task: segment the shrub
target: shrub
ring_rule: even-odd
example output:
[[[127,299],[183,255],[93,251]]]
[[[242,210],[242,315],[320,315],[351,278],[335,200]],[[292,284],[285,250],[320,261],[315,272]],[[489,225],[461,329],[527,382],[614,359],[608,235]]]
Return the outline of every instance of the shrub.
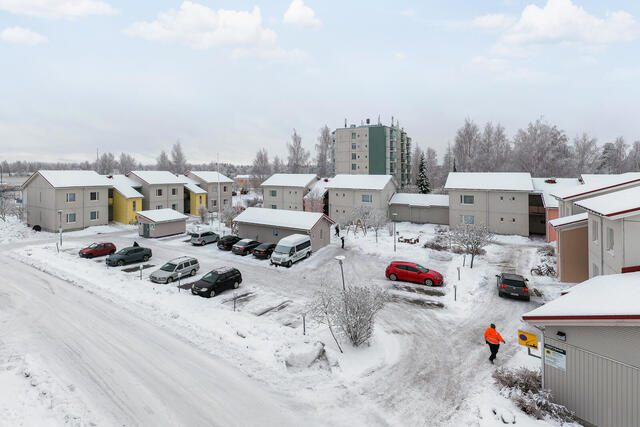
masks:
[[[553,246],[549,245],[545,245],[545,246],[538,248],[537,253],[545,257],[554,257],[555,255],[555,249]]]
[[[430,240],[425,243],[424,243],[423,247],[426,248],[432,249],[438,251],[444,251],[449,250],[449,246],[448,241],[444,236],[437,236]]]

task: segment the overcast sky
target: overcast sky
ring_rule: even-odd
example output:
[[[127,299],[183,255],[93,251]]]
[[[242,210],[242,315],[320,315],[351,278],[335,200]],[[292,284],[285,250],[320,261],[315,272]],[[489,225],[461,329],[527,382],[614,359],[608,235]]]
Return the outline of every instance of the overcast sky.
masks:
[[[221,161],[249,163],[258,148],[267,147],[271,155],[283,155],[293,127],[299,131],[307,148],[313,149],[320,126],[339,127],[368,117],[388,123],[393,115],[420,146],[443,150],[467,116],[480,123],[490,120],[504,124],[509,135],[541,116],[565,130],[570,137],[586,130],[602,143],[622,135],[629,142],[640,139],[640,1],[527,0],[365,1],[296,0],[245,1],[113,0],[0,0],[0,160],[94,160],[96,151],[128,152],[146,163],[180,139],[190,162],[211,162],[219,151]]]

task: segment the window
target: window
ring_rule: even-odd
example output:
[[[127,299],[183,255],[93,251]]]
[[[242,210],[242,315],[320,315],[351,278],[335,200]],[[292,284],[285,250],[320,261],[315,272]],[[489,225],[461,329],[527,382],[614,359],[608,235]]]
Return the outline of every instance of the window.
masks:
[[[228,204],[228,200],[227,199],[223,199],[223,205],[227,205]]]
[[[606,249],[609,251],[613,251],[614,247],[614,231],[611,227],[607,227],[607,232]]]
[[[69,223],[75,223],[76,221],[76,214],[74,213],[68,213],[70,214],[66,214],[66,222]]]
[[[474,204],[474,196],[472,195],[461,195],[460,198],[460,203],[463,204]]]
[[[356,143],[352,143],[351,149],[352,148],[354,151],[356,148]]]
[[[352,153],[352,157],[351,155],[352,160],[355,160],[356,158],[356,153]]]
[[[351,139],[355,139],[356,137],[356,132],[352,132],[351,137]]]
[[[76,200],[76,194],[74,193],[67,193],[66,196],[66,201],[69,202],[75,202]]]
[[[599,224],[594,219],[591,223],[592,227],[592,240],[593,242],[597,242],[598,241],[599,231]]]
[[[504,222],[504,218],[502,216],[500,219],[501,222]]]
[[[171,207],[173,210],[177,210],[177,206],[176,204],[172,204]]]
[[[356,170],[356,164],[352,164],[351,167],[352,170]]]
[[[90,192],[90,200],[93,201],[99,200],[99,192]]]
[[[163,209],[163,206],[161,205],[156,205],[156,209]]]
[[[504,200],[504,197],[502,196],[500,196],[500,200]]]
[[[217,200],[212,200],[212,206],[215,207],[217,206]]]
[[[271,197],[276,197],[277,195],[277,190],[271,190],[270,193]]]
[[[460,222],[463,224],[469,224],[473,225],[475,221],[474,221],[475,219],[473,215],[461,215],[460,218]]]
[[[277,206],[275,205],[271,205],[272,210],[273,209],[277,209]]]
[[[90,214],[90,220],[95,220],[99,219],[99,212],[97,211],[91,211]]]
[[[227,186],[223,186],[223,192],[226,192],[227,190]]]
[[[132,201],[132,207],[133,211],[134,211],[138,210],[136,208],[136,201],[134,201],[136,200]]]
[[[162,194],[162,189],[158,188],[157,190],[156,188],[156,196],[158,196],[158,197],[162,196],[163,192]]]
[[[372,202],[372,195],[362,195],[362,202],[366,202],[368,203]]]
[[[171,194],[175,196],[176,194],[177,196],[177,188],[171,188]]]

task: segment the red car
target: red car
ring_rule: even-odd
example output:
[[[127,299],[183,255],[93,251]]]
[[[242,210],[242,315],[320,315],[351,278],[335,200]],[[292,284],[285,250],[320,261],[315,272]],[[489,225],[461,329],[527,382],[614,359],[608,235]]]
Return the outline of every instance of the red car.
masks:
[[[107,242],[102,242],[98,243],[93,243],[87,247],[80,250],[78,256],[86,258],[91,258],[108,255],[112,254],[116,252],[116,247],[113,243]]]
[[[386,277],[393,281],[398,280],[420,283],[429,286],[439,286],[443,285],[443,276],[439,273],[433,270],[428,269],[416,263],[399,261],[392,261],[386,269],[385,274]]]

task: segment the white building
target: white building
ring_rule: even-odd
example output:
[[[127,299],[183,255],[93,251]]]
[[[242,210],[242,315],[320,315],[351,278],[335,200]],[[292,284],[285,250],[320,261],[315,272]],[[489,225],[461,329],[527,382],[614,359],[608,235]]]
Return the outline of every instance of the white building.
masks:
[[[397,189],[397,184],[392,175],[336,175],[327,185],[329,201],[329,215],[333,220],[344,224],[359,219],[354,217],[354,211],[361,207],[373,210],[377,210],[384,215],[388,215],[389,202]]]
[[[303,211],[304,207],[304,196],[309,192],[311,187],[320,179],[316,174],[279,174],[273,175],[261,184],[263,191],[263,206],[266,208]]]

